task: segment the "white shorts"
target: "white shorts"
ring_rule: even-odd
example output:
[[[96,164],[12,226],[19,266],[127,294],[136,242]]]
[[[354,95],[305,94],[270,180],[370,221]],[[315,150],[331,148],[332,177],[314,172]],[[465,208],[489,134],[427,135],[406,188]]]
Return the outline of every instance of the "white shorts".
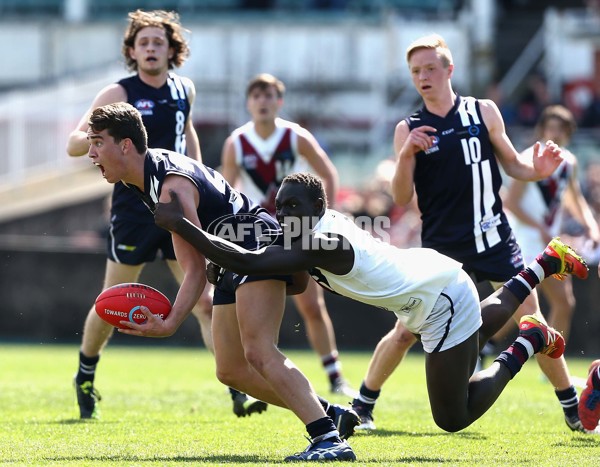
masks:
[[[427,319],[420,330],[421,343],[425,352],[429,353],[440,352],[455,347],[467,339],[481,327],[482,323],[480,304],[477,291],[473,282],[467,274],[461,270],[455,281],[444,288]]]

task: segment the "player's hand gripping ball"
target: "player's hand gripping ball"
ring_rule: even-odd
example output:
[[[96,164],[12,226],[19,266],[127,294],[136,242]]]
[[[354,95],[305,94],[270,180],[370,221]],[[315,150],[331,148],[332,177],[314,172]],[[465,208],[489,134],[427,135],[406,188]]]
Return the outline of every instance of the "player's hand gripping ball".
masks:
[[[154,314],[163,319],[167,317],[171,310],[171,304],[168,298],[159,291],[147,285],[136,283],[126,283],[113,286],[103,291],[97,298],[95,302],[95,310],[99,317],[109,324],[118,328],[129,329],[121,325],[119,321],[128,321],[143,324],[147,319],[146,315],[139,308],[145,306]]]

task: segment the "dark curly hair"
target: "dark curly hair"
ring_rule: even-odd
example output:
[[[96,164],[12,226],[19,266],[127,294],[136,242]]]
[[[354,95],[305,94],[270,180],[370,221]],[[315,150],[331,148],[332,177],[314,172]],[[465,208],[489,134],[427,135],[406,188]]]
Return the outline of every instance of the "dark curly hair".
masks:
[[[89,118],[88,123],[91,129],[96,133],[106,130],[111,137],[118,143],[126,138],[130,139],[138,152],[144,154],[147,150],[147,133],[142,121],[142,117],[139,111],[129,103],[119,102],[99,107],[92,111]]]
[[[178,13],[161,10],[145,11],[139,9],[128,14],[128,26],[125,32],[122,47],[122,51],[128,70],[137,71],[138,67],[137,61],[132,59],[129,53],[129,49],[134,47],[136,35],[142,29],[146,27],[155,27],[162,28],[165,32],[168,40],[169,46],[174,52],[173,56],[169,61],[169,69],[181,66],[189,56],[190,50],[186,41],[183,36],[183,33],[188,31],[181,26]]]
[[[318,177],[312,174],[303,172],[297,172],[299,173],[294,173],[287,176],[283,179],[282,184],[287,183],[294,183],[304,186],[312,199],[316,201],[319,198],[323,199],[325,209],[327,206],[327,197],[322,180]]]

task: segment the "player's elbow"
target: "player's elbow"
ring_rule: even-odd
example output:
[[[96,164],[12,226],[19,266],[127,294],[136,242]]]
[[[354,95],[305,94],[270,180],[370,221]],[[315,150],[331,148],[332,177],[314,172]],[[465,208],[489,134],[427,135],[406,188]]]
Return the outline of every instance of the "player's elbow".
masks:
[[[71,157],[79,157],[84,155],[88,152],[86,151],[82,151],[78,146],[78,145],[70,141],[68,141],[66,146],[66,150],[67,154]]]
[[[408,194],[404,191],[399,189],[392,188],[392,198],[395,204],[400,206],[404,206],[411,202],[412,196],[412,192]]]

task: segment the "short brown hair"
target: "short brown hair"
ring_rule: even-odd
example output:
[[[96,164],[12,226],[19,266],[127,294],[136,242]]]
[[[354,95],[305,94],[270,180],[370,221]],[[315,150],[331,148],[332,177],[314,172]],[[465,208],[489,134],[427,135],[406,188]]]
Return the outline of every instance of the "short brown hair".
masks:
[[[147,150],[147,133],[140,112],[129,103],[119,102],[99,107],[93,110],[88,120],[89,127],[97,134],[106,129],[111,138],[112,136],[117,144],[124,139],[130,139],[139,153],[145,154]]]
[[[129,49],[134,47],[136,35],[142,29],[146,27],[157,27],[164,30],[170,47],[174,52],[173,56],[169,60],[169,69],[182,66],[189,55],[190,51],[187,43],[183,36],[185,29],[180,25],[179,16],[175,11],[168,12],[164,10],[143,11],[139,9],[128,14],[128,26],[125,32],[122,47],[122,51],[128,70],[137,71],[138,67],[137,61],[131,58],[129,53]]]
[[[276,89],[278,97],[282,98],[285,92],[285,86],[282,81],[278,79],[274,76],[270,74],[266,73],[261,73],[250,80],[247,86],[246,91],[246,98],[257,88],[261,90],[267,89],[268,87],[272,86]]]
[[[406,61],[409,62],[412,55],[415,51],[422,49],[428,49],[435,50],[440,58],[445,69],[450,65],[453,64],[453,60],[451,52],[442,36],[435,34],[431,34],[420,38],[411,43],[407,49],[406,54]]]
[[[539,138],[542,136],[545,126],[549,120],[554,119],[559,120],[563,127],[569,140],[575,131],[577,126],[575,118],[569,109],[561,105],[550,105],[543,110],[537,123],[535,129],[536,134]]]

